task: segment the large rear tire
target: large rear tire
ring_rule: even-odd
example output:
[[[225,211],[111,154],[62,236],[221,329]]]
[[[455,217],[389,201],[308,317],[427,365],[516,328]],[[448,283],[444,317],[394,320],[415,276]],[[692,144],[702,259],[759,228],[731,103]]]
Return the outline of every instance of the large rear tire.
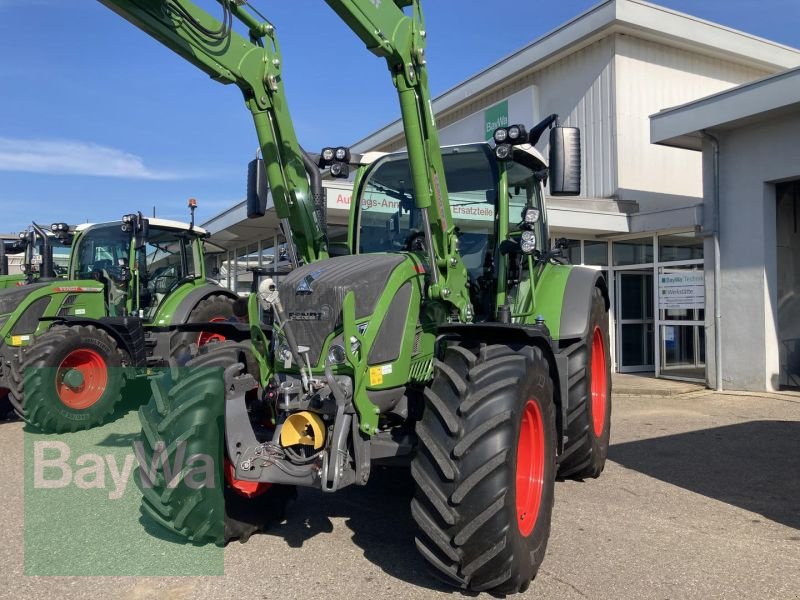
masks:
[[[253,534],[266,528],[270,522],[283,519],[287,502],[295,495],[294,489],[287,486],[272,486],[268,489],[252,490],[252,494],[243,493],[226,473],[224,455],[224,411],[225,393],[223,370],[239,363],[243,369],[247,362],[247,345],[228,341],[210,343],[200,348],[197,355],[180,368],[176,366],[151,381],[153,399],[138,411],[142,428],[140,439],[141,460],[146,465],[155,465],[155,476],[151,479],[140,470],[136,482],[143,494],[142,511],[165,528],[193,542],[210,542],[219,544],[236,539],[244,542]],[[183,481],[170,487],[164,471],[164,461],[155,460],[158,448],[163,448],[169,464],[173,464],[180,449],[180,444],[184,444],[184,456],[209,455],[214,459],[215,480],[213,485],[188,486]]]
[[[106,332],[92,325],[71,326],[55,326],[35,338],[22,354],[20,371],[23,375],[23,386],[12,393],[22,409],[23,416],[27,422],[45,432],[57,433],[87,429],[99,425],[110,415],[121,398],[125,380],[124,366],[128,356],[117,347],[116,341]]]
[[[426,407],[422,420],[417,424],[418,450],[410,468],[417,488],[410,510],[418,526],[417,548],[447,583],[467,590],[506,594],[524,591],[536,575],[544,556],[549,535],[554,491],[556,436],[553,389],[548,362],[538,347],[513,348],[505,345],[450,345],[437,365],[433,382],[425,391]]]
[[[611,367],[608,338],[609,318],[601,290],[595,286],[593,292],[589,331],[581,346],[569,356],[569,380],[574,382],[569,389],[566,430],[567,442],[559,460],[558,477],[574,479],[597,478],[604,469],[609,447],[611,411]]]

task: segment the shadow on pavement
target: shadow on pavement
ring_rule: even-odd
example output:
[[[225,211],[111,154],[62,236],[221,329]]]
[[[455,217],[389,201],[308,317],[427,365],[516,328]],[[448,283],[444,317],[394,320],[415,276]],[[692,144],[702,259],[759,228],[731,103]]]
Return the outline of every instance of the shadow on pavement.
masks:
[[[738,424],[614,445],[609,449],[609,458],[625,467],[702,495],[734,505],[796,529],[800,529],[800,422],[782,421],[753,421]]]
[[[410,511],[410,502],[413,495],[413,486],[408,468],[380,468],[374,470],[366,487],[350,487],[333,494],[326,494],[316,490],[299,489],[299,497],[288,506],[286,522],[269,528],[266,533],[284,539],[290,547],[299,548],[308,540],[318,535],[331,533],[333,529],[332,517],[343,517],[352,533],[352,542],[362,549],[366,558],[392,577],[429,589],[447,592],[457,591],[438,580],[430,571],[426,562],[417,550],[414,541],[414,524]]]

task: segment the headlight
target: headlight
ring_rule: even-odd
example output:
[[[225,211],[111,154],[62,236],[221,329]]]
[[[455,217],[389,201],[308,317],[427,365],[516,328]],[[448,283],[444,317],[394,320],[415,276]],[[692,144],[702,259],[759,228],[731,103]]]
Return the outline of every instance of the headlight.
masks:
[[[338,178],[347,178],[349,175],[349,166],[345,163],[333,163],[330,167],[330,172],[333,177]]]
[[[323,161],[328,162],[333,161],[335,154],[335,150],[332,148],[324,148],[321,153],[321,157]]]
[[[497,159],[501,161],[505,161],[510,159],[512,152],[512,146],[509,144],[500,144],[495,149],[495,154]]]
[[[344,147],[340,147],[335,150],[335,157],[336,161],[349,162],[350,157],[350,153],[348,149]]]
[[[285,363],[290,363],[292,360],[292,355],[289,346],[286,344],[281,344],[278,348],[276,354],[279,360]]]
[[[351,336],[350,339],[351,350],[351,354],[356,355],[358,352],[360,348],[360,343],[355,336]]]
[[[524,224],[528,225],[532,225],[539,221],[540,215],[540,211],[536,208],[529,207],[523,209],[522,214],[522,220]]]
[[[527,142],[528,135],[526,130],[523,125],[513,125],[508,128],[508,135],[509,141],[513,144],[521,144]]]
[[[503,144],[506,140],[508,136],[508,132],[506,128],[499,128],[494,131],[493,138],[496,144]]]
[[[332,364],[343,364],[346,360],[345,350],[342,346],[337,344],[330,345],[328,356],[328,361]]]
[[[521,239],[520,246],[523,253],[528,254],[532,254],[536,249],[536,237],[534,231],[523,231],[521,235]]]

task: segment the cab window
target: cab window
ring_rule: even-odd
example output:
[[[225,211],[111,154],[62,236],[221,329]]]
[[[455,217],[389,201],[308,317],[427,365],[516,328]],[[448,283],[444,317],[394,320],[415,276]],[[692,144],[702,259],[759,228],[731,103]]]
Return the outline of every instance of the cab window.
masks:
[[[494,244],[497,168],[486,144],[477,144],[443,148],[443,161],[454,225],[457,229],[460,251],[473,283],[485,274],[487,268],[491,270]],[[415,199],[407,154],[399,153],[382,158],[373,166],[364,183],[360,194],[357,219],[357,252],[362,253],[406,251],[424,251],[422,215],[415,207]]]

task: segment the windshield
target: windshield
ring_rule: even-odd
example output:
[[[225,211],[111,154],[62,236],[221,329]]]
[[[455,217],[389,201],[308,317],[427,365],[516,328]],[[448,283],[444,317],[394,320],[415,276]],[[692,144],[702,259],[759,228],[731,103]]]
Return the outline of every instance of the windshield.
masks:
[[[477,280],[491,264],[490,250],[494,248],[494,223],[497,173],[496,164],[486,143],[443,148],[442,153],[451,209],[458,234],[460,251],[471,278]],[[359,253],[424,250],[423,229],[420,211],[414,207],[415,200],[407,154],[399,153],[382,158],[374,165],[363,186],[359,202],[359,214],[357,246]]]
[[[89,228],[80,238],[76,252],[76,263],[75,272],[78,278],[90,278],[93,274],[102,275],[104,271],[114,270],[128,266],[131,236],[129,232],[122,231],[121,222],[97,226]]]

